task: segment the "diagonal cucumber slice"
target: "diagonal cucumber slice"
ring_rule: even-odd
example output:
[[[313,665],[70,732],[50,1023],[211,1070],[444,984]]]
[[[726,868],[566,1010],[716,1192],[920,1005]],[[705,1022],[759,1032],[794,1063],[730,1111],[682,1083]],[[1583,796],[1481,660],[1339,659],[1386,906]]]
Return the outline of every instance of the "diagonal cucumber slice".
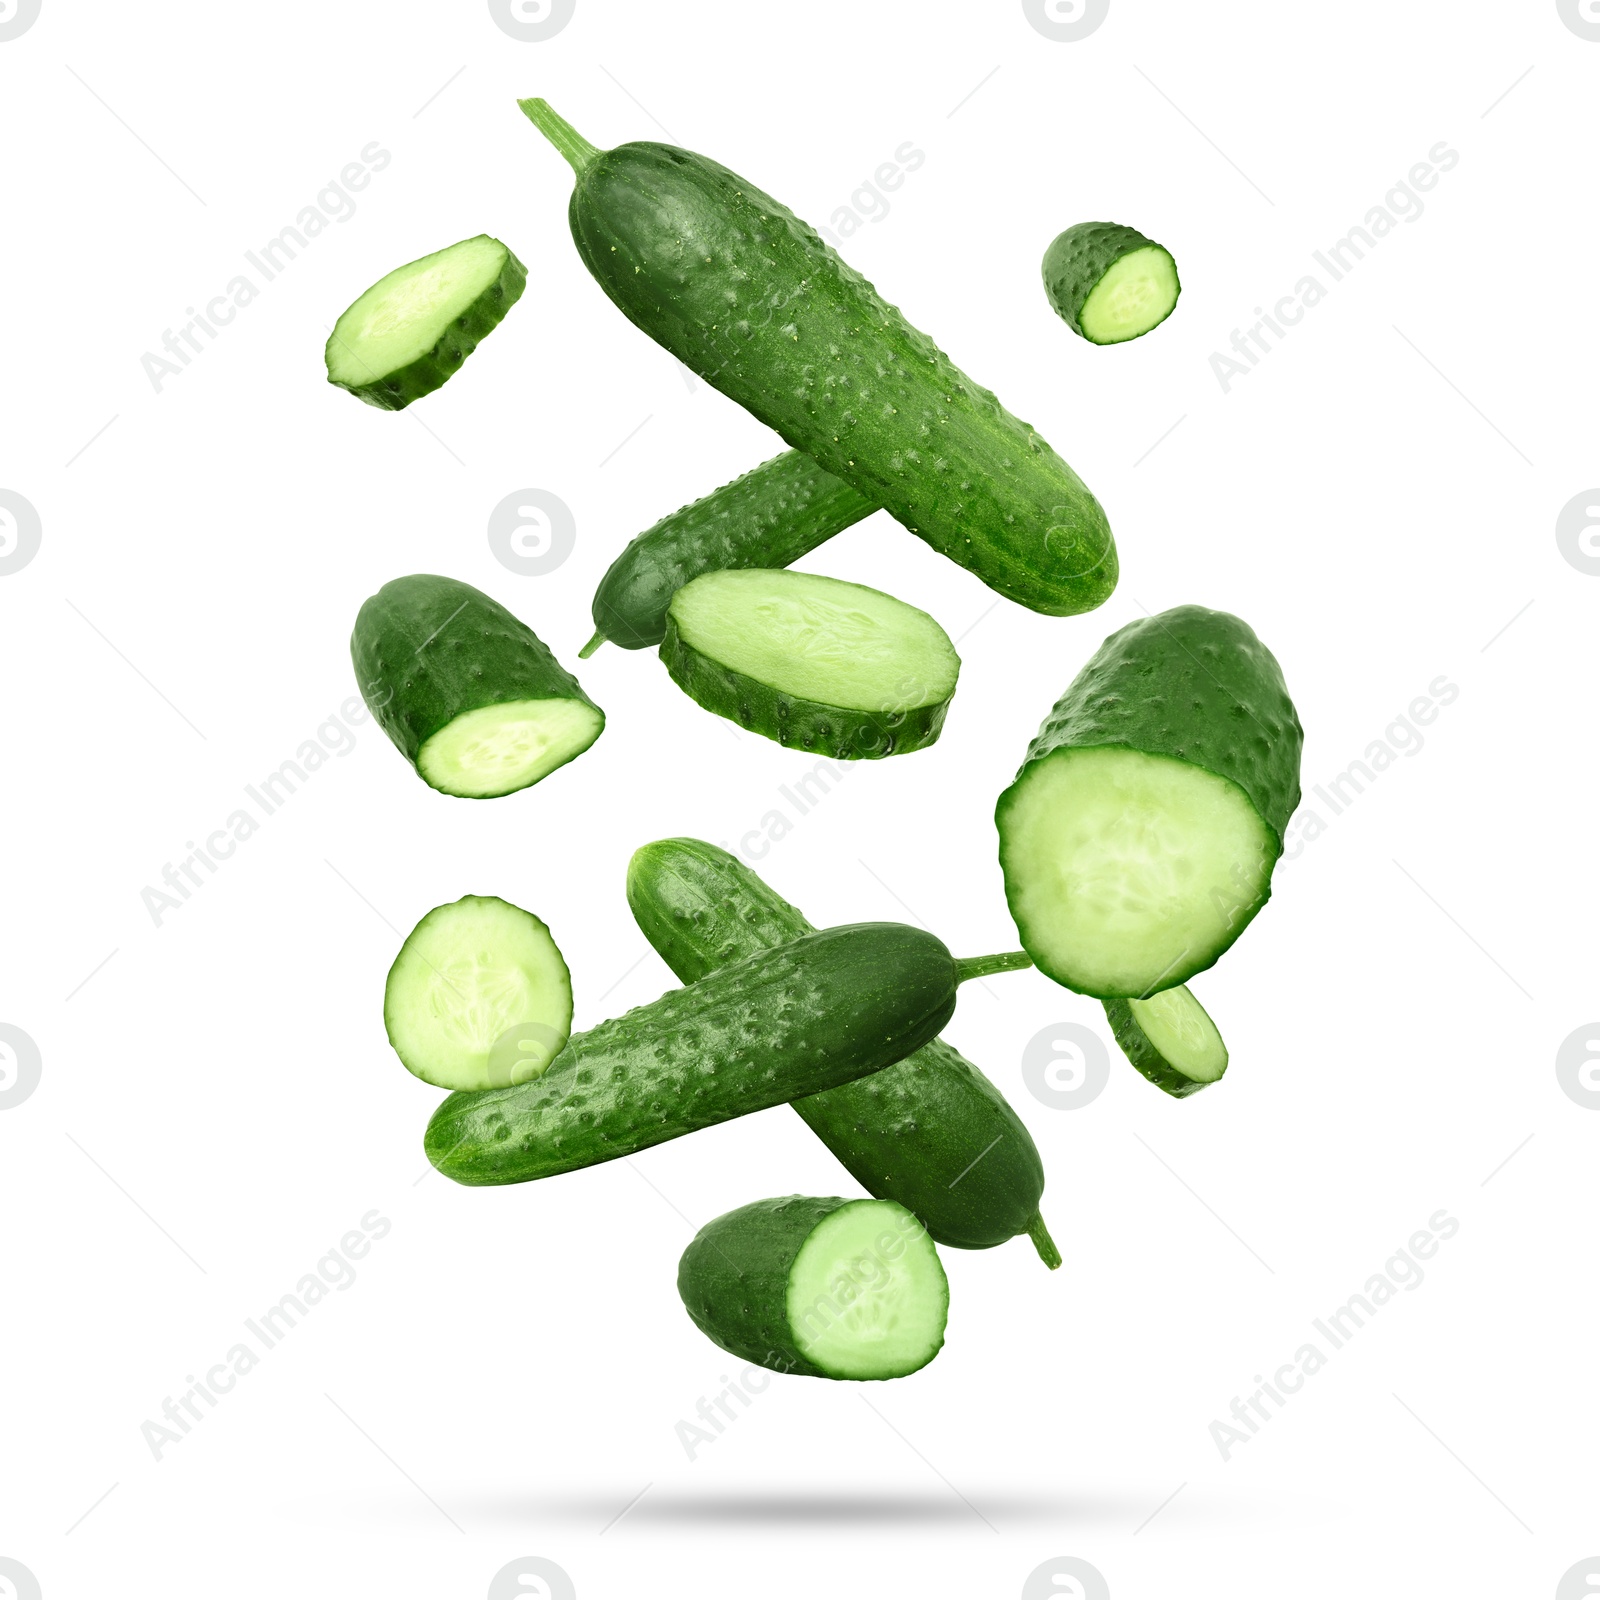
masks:
[[[390,971],[385,989],[384,1018],[390,1042],[408,1069],[427,1082],[446,1089],[483,1090],[528,1082],[541,1075],[565,1044],[570,1032],[573,1007],[569,971],[546,925],[539,918],[498,898],[471,895],[428,912],[407,938]]]
[[[883,592],[819,575],[782,570],[745,569],[706,573],[678,590],[670,602],[661,656],[675,682],[703,707],[781,743],[844,758],[874,758],[923,748],[937,738],[959,674],[959,656],[935,619]]]
[[[1182,984],[1149,997],[1105,1002],[1106,1015],[1121,1048],[1139,1072],[1170,1095],[1183,1098],[1222,1078],[1228,1064],[1228,1050],[1215,1024],[1187,987]]]
[[[526,268],[501,241],[480,234],[397,268],[369,288],[340,316],[327,342],[325,357],[329,381],[379,409],[398,410],[443,385],[520,297],[526,282]]]

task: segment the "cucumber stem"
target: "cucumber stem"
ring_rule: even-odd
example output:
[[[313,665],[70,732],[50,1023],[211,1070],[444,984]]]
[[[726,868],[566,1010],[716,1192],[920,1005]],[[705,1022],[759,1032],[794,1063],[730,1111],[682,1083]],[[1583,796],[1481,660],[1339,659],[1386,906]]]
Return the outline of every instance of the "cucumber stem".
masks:
[[[1058,1269],[1062,1264],[1062,1258],[1043,1221],[1042,1216],[1035,1215],[1027,1231],[1043,1263],[1052,1270]]]
[[[1028,969],[1034,965],[1031,957],[1021,951],[978,957],[956,959],[957,983],[998,973]]]
[[[597,631],[578,653],[579,659],[586,659],[593,655],[607,640],[607,636],[602,631]]]
[[[591,162],[602,153],[599,148],[586,140],[542,98],[518,99],[518,106],[580,175]]]

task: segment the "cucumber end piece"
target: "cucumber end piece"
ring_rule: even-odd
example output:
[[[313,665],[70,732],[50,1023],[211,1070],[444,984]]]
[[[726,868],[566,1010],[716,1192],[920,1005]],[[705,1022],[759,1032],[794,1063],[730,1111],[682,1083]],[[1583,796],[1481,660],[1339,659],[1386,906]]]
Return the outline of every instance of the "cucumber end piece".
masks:
[[[1062,1264],[1062,1257],[1044,1223],[1042,1216],[1035,1215],[1027,1230],[1028,1236],[1033,1243],[1040,1258],[1049,1269],[1058,1270]]]
[[[518,99],[519,108],[580,175],[590,163],[602,153],[599,148],[585,139],[541,97]]]
[[[933,1242],[918,1219],[899,1203],[885,1200],[864,1200],[848,1203],[822,1220],[807,1238],[790,1268],[786,1299],[787,1320],[800,1354],[825,1377],[849,1380],[881,1380],[907,1376],[931,1362],[942,1347],[948,1308],[948,1283]]]
[[[1107,1016],[1120,1047],[1133,1065],[1148,1080],[1176,1099],[1186,1097],[1223,1078],[1229,1059],[1227,1048],[1214,1022],[1186,986],[1179,985],[1151,996],[1106,1003]]]
[[[607,641],[607,637],[602,631],[597,631],[578,652],[579,659],[588,659]]]
[[[518,700],[479,707],[457,717],[427,740],[417,753],[417,771],[432,788],[454,797],[480,799],[501,797],[531,786],[587,749],[604,729],[604,714],[585,701],[560,698],[544,700]]]

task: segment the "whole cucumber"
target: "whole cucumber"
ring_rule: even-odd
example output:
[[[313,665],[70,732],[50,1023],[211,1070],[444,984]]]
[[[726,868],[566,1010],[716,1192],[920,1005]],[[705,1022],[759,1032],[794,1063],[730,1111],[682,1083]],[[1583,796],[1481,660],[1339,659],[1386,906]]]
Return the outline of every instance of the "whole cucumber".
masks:
[[[511,1087],[453,1094],[435,1111],[424,1138],[428,1159],[445,1175],[466,1185],[508,1184],[543,1178],[624,1156],[676,1137],[873,1073],[928,1043],[952,1016],[959,981],[990,968],[986,962],[958,963],[936,937],[912,927],[879,923],[835,928],[762,951],[571,1039],[541,1078]]]
[[[603,152],[581,137],[541,99],[529,99],[521,108],[576,169],[568,221],[581,256],[610,299],[641,329],[825,469],[1003,595],[1046,615],[1070,615],[1094,609],[1112,593],[1119,572],[1115,547],[1102,507],[1076,474],[1037,433],[971,380],[786,207],[714,161],[669,145],[641,141]]]
[[[871,1195],[898,1202],[916,1215],[938,1243],[968,1249],[991,1248],[1025,1232],[1052,1269],[1062,1260],[1039,1215],[1045,1174],[1034,1141],[999,1089],[953,1047],[936,1038],[879,1074],[795,1101],[792,1107]],[[812,930],[804,915],[728,852],[694,838],[655,840],[636,851],[628,869],[628,902],[642,931],[680,980],[692,981],[754,952],[792,941]]]

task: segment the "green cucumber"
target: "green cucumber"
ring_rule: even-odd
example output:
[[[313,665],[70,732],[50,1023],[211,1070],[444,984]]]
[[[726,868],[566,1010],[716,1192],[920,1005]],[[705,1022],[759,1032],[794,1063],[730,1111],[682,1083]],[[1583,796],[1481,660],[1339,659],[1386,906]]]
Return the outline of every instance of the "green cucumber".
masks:
[[[1103,510],[1075,473],[1038,435],[971,380],[787,208],[713,161],[672,146],[645,142],[600,152],[538,98],[520,106],[577,172],[568,218],[579,253],[605,292],[638,327],[821,466],[1003,595],[1046,615],[1073,615],[1101,605],[1115,587],[1118,560]]]
[[[1185,982],[1221,957],[1266,902],[1288,819],[1298,804],[1302,730],[1277,662],[1245,622],[1227,613],[1188,604],[1129,624],[1111,635],[1062,696],[1032,742],[1015,782],[999,797],[996,816],[1007,898],[1023,944],[1042,972],[1071,989],[1103,999],[1147,996]]]
[[[325,347],[328,380],[377,408],[396,411],[444,385],[523,293],[527,269],[503,243],[487,235],[476,235],[399,267],[370,287],[339,316]]]
[[[1041,269],[1050,304],[1071,328],[1089,342],[1100,345],[1120,343],[1142,336],[1167,318],[1175,307],[1181,290],[1174,258],[1166,249],[1133,228],[1109,222],[1085,222],[1065,230],[1047,247]]]
[[[897,1202],[914,1212],[938,1243],[966,1249],[989,1249],[1026,1232],[1049,1267],[1058,1267],[1061,1259],[1038,1213],[1045,1175],[1034,1141],[998,1088],[948,1043],[938,1039],[872,1076],[794,1101],[792,1107],[870,1195]],[[805,917],[730,853],[697,839],[658,840],[635,851],[626,877],[629,904],[641,930],[681,982],[694,982],[723,965],[814,931]]]
[[[957,962],[932,934],[895,924],[859,924],[818,933],[756,954],[573,1038],[540,1079],[510,1088],[454,1094],[437,1108],[424,1139],[428,1158],[442,1173],[465,1185],[497,1185],[535,1180],[623,1157],[673,1138],[867,1075],[899,1060],[935,1036],[952,1015],[959,981],[1028,964],[1024,956],[1008,955]]]
[[[717,570],[786,567],[839,532],[869,515],[876,507],[799,451],[787,451],[658,522],[628,544],[603,577],[591,604],[596,633],[579,654],[584,659],[608,639],[629,650],[659,645],[665,633],[668,604],[676,591],[701,574]]]
[[[672,595],[660,655],[674,681],[702,707],[782,744],[839,759],[872,759],[919,750],[936,742],[956,686],[960,661],[946,633],[931,616],[877,590],[814,574],[782,570],[746,569],[705,573]]]
[[[1228,1064],[1228,1051],[1215,1024],[1187,987],[1181,984],[1148,997],[1104,1001],[1105,1012],[1118,1043],[1129,1060],[1143,1076],[1175,1098],[1187,1096],[1222,1078]]]
[[[459,798],[493,798],[530,786],[587,749],[604,729],[604,715],[530,628],[488,595],[458,580],[422,574],[393,579],[361,606],[351,641],[353,663],[364,700],[381,727],[430,787]]]
[[[948,1308],[948,1284],[936,1250],[917,1218],[894,1201],[794,1196],[757,1201],[715,1219],[698,1232],[679,1260],[678,1290],[690,1317],[715,1344],[744,1361],[784,1373],[842,1380],[886,1380],[905,1376],[927,1365],[942,1348]]]
[[[410,1071],[428,1083],[451,1090],[478,1090],[527,1082],[544,1071],[563,1048],[570,1033],[573,1004],[569,970],[547,927],[539,918],[499,898],[470,895],[427,913],[406,939],[387,977],[383,1015],[390,1043]]]

